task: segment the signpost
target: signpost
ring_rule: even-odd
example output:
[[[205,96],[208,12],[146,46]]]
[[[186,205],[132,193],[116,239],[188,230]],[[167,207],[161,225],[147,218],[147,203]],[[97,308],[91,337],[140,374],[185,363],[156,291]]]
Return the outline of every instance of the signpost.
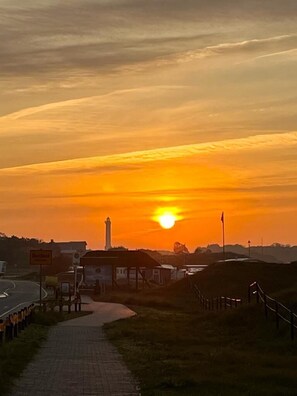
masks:
[[[77,289],[77,267],[80,263],[80,256],[79,252],[75,252],[73,256],[72,263],[73,261],[74,271],[74,294],[76,297]]]
[[[52,263],[52,250],[43,250],[39,249],[41,250],[31,250],[30,253],[30,265],[39,265],[40,269],[40,308],[41,310],[42,298],[42,265],[51,265]]]

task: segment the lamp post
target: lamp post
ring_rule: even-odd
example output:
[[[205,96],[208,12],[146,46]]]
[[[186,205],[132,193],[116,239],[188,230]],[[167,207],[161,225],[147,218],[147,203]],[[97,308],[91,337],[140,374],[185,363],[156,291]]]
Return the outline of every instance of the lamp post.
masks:
[[[251,257],[250,246],[251,242],[252,241],[248,240],[248,251],[249,257]]]

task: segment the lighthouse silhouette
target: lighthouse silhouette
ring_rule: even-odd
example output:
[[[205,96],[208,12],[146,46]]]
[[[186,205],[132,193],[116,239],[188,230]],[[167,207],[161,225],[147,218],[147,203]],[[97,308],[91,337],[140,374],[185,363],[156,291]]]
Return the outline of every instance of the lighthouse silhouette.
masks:
[[[106,227],[105,244],[105,249],[106,251],[110,249],[111,247],[111,221],[109,217],[108,216],[105,222]]]

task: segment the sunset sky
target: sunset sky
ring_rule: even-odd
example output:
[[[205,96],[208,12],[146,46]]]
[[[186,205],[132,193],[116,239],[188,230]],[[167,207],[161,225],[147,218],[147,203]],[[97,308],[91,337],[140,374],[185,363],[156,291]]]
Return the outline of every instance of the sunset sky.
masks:
[[[104,221],[108,215],[112,222],[112,244],[135,248],[172,249],[175,241],[185,243],[190,250],[211,243],[221,243],[221,212],[225,211],[226,227],[226,243],[255,244],[287,243],[297,244],[297,0],[291,0],[54,0],[0,0],[0,231],[6,234],[58,241],[69,240],[87,240],[89,248],[104,248]],[[156,219],[163,210],[173,213],[177,219],[174,227],[168,230],[161,228]]]

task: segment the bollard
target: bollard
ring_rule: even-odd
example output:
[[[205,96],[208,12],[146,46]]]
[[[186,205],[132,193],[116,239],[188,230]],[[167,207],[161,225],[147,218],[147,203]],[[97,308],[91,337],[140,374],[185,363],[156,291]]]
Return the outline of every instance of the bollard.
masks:
[[[9,339],[9,328],[10,322],[9,324],[9,319],[8,316],[5,320],[5,341],[8,341]]]
[[[19,333],[22,329],[22,316],[21,311],[18,311],[18,331]]]
[[[17,313],[14,313],[13,315],[13,319],[14,325],[13,323],[14,331],[14,337],[17,337],[18,335],[18,318]]]
[[[3,344],[4,340],[4,336],[5,326],[4,322],[1,318],[0,320],[0,344]]]
[[[12,340],[13,340],[14,336],[14,331],[13,320],[13,316],[11,315],[9,315],[9,339]]]
[[[21,330],[24,330],[25,326],[24,325],[24,311],[25,310],[21,309]]]

